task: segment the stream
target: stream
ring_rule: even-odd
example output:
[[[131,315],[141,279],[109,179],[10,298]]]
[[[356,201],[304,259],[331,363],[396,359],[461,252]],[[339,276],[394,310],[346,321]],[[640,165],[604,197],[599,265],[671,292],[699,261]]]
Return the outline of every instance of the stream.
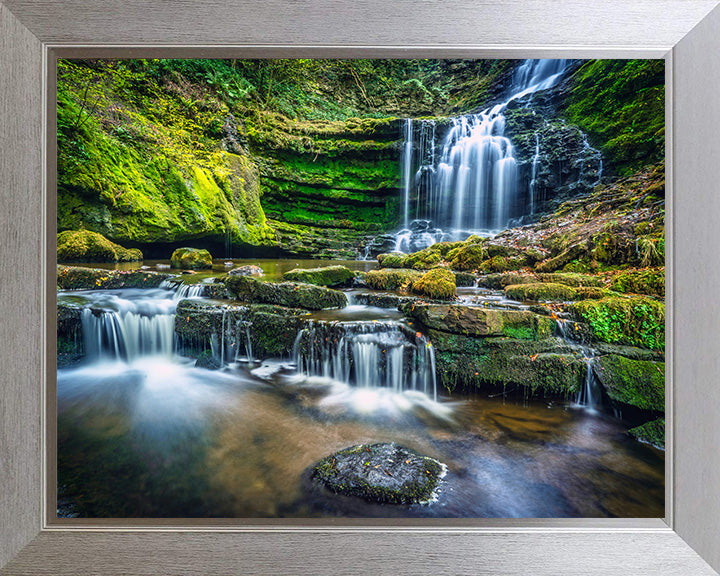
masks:
[[[195,360],[181,356],[176,349],[173,328],[175,309],[181,297],[201,298],[189,287],[58,292],[58,299],[83,305],[82,333],[86,358],[57,372],[59,516],[122,517],[441,517],[662,517],[664,513],[664,452],[631,439],[622,420],[602,410],[578,406],[575,399],[556,401],[508,396],[488,391],[449,397],[435,382],[433,349],[426,337],[410,328],[397,310],[359,304],[361,290],[347,290],[351,304],[344,309],[315,312],[311,326],[298,334],[293,357],[257,361],[248,346],[226,359],[220,371],[195,367]],[[359,443],[393,441],[447,463],[448,471],[434,502],[404,506],[381,505],[325,492],[309,478],[311,465],[334,451]],[[320,260],[232,260],[232,266],[258,264],[272,280],[291,268],[323,266]],[[466,305],[521,305],[504,300],[498,292],[466,287],[457,291]],[[220,274],[229,267],[219,259],[211,272],[188,277],[193,283]],[[377,266],[367,261],[336,262],[361,271]],[[167,261],[145,261],[144,267],[164,271]],[[137,264],[107,268],[138,268]]]

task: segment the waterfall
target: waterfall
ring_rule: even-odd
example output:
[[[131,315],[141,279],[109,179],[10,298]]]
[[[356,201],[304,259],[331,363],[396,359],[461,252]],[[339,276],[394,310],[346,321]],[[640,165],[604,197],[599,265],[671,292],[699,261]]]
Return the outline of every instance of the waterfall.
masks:
[[[514,71],[510,98],[505,101],[475,114],[464,115],[450,119],[451,125],[441,144],[436,142],[436,126],[435,121],[407,119],[405,123],[405,141],[403,149],[403,229],[398,235],[396,249],[408,252],[441,239],[455,239],[474,233],[489,234],[507,228],[511,217],[535,211],[535,183],[539,153],[539,140],[536,134],[536,154],[533,163],[533,180],[528,191],[519,190],[517,160],[512,142],[505,135],[505,110],[509,103],[555,85],[563,75],[568,65],[567,59],[551,60],[526,60]],[[519,206],[526,193],[530,196],[530,206]],[[419,231],[412,220],[426,221]],[[420,232],[429,238],[416,239]],[[412,215],[411,210],[413,195],[415,199]],[[416,166],[414,179],[410,176]]]
[[[582,340],[577,340],[573,327],[577,328],[577,324],[566,319],[556,318],[556,324],[561,337],[581,354],[586,364],[586,376],[582,387],[577,391],[575,399],[575,405],[593,411],[602,406],[602,395],[600,386],[595,376],[594,365],[595,351],[582,343]]]
[[[390,322],[354,322],[314,323],[299,333],[295,343],[294,355],[298,372],[310,376],[320,376],[341,381],[359,388],[384,388],[397,392],[412,390],[422,392],[433,400],[437,400],[434,351],[430,342],[421,333],[414,333],[400,325]]]
[[[174,342],[174,314],[158,314],[149,316],[129,311],[123,312],[85,308],[82,311],[81,319],[85,350],[88,357],[93,358],[119,359],[131,362],[142,356],[159,356],[172,357]]]

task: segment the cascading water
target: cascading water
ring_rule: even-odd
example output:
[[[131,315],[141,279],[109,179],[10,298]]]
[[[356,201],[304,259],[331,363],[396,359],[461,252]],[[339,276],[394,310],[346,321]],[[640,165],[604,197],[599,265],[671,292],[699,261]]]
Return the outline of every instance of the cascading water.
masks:
[[[594,364],[595,352],[590,348],[584,345],[575,338],[573,333],[574,331],[572,327],[577,327],[575,323],[565,319],[557,318],[557,326],[561,337],[569,344],[576,348],[582,356],[586,364],[586,375],[583,385],[578,391],[575,398],[575,406],[582,407],[590,411],[594,411],[602,405],[602,396],[599,384],[595,376]]]
[[[450,128],[439,147],[436,143],[436,123],[432,121],[407,119],[404,130],[405,140],[403,151],[403,229],[397,235],[396,250],[410,252],[432,244],[436,241],[465,238],[471,233],[488,235],[507,227],[511,218],[535,211],[535,188],[539,143],[536,134],[536,154],[533,164],[534,173],[530,190],[520,190],[518,184],[518,165],[513,144],[505,135],[505,110],[510,102],[552,87],[560,80],[568,65],[567,59],[551,60],[526,60],[514,71],[511,96],[505,101],[478,113],[452,118]],[[409,177],[415,166],[415,178]],[[529,205],[524,199],[530,197]]]
[[[434,351],[429,341],[421,333],[412,333],[395,322],[363,322],[335,323],[316,323],[301,331],[296,339],[294,356],[298,372],[307,376],[320,376],[340,381],[359,388],[384,388],[394,392],[415,391],[422,392],[431,399],[437,400]]]

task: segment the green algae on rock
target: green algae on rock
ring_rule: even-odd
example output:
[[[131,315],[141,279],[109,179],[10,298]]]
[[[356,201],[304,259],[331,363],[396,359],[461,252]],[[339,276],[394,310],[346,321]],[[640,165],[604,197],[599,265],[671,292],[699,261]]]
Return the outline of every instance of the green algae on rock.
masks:
[[[98,233],[86,230],[67,230],[57,235],[57,261],[61,263],[84,262],[130,262],[143,260],[143,253],[137,249],[127,249],[109,240]]]
[[[371,502],[390,504],[412,504],[430,500],[446,471],[447,467],[434,459],[393,443],[377,443],[379,444],[359,445],[341,450],[323,459],[312,467],[312,475],[330,490],[339,494],[358,497]]]
[[[164,281],[174,277],[172,275],[154,272],[149,272],[138,270],[114,270],[96,269],[74,266],[67,266],[57,265],[57,286],[64,290],[86,290],[132,288],[157,288]]]
[[[175,249],[171,257],[171,267],[175,268],[192,270],[205,269],[212,269],[212,257],[208,250],[186,247]]]
[[[660,418],[647,422],[641,425],[628,430],[629,434],[641,442],[647,443],[663,450],[665,449],[665,417]]]
[[[407,269],[400,269],[385,268],[378,270],[370,270],[367,274],[365,280],[369,288],[377,290],[402,291],[408,290],[414,281],[421,277],[422,273],[418,271]]]

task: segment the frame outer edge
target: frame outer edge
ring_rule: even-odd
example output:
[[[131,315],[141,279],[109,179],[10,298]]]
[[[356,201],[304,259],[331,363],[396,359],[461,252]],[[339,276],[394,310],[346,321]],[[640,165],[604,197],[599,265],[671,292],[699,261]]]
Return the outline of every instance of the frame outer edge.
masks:
[[[41,322],[43,281],[41,256],[42,230],[42,157],[42,44],[14,15],[0,2],[0,207],[0,230],[2,234],[2,257],[0,261],[0,303],[2,310],[0,321],[0,391],[0,567],[37,534],[41,526],[41,509],[39,497],[41,493],[41,394],[44,327]]]
[[[674,293],[675,321],[675,418],[673,424],[674,444],[681,448],[674,452],[674,530],[716,570],[720,569],[720,449],[720,387],[717,382],[720,371],[720,324],[718,248],[720,244],[720,194],[718,186],[720,179],[720,104],[717,95],[720,90],[720,60],[717,55],[720,26],[720,8],[716,8],[673,49],[674,98],[673,102],[675,190],[683,198],[674,205],[674,227],[683,233],[674,235],[675,288]]]

